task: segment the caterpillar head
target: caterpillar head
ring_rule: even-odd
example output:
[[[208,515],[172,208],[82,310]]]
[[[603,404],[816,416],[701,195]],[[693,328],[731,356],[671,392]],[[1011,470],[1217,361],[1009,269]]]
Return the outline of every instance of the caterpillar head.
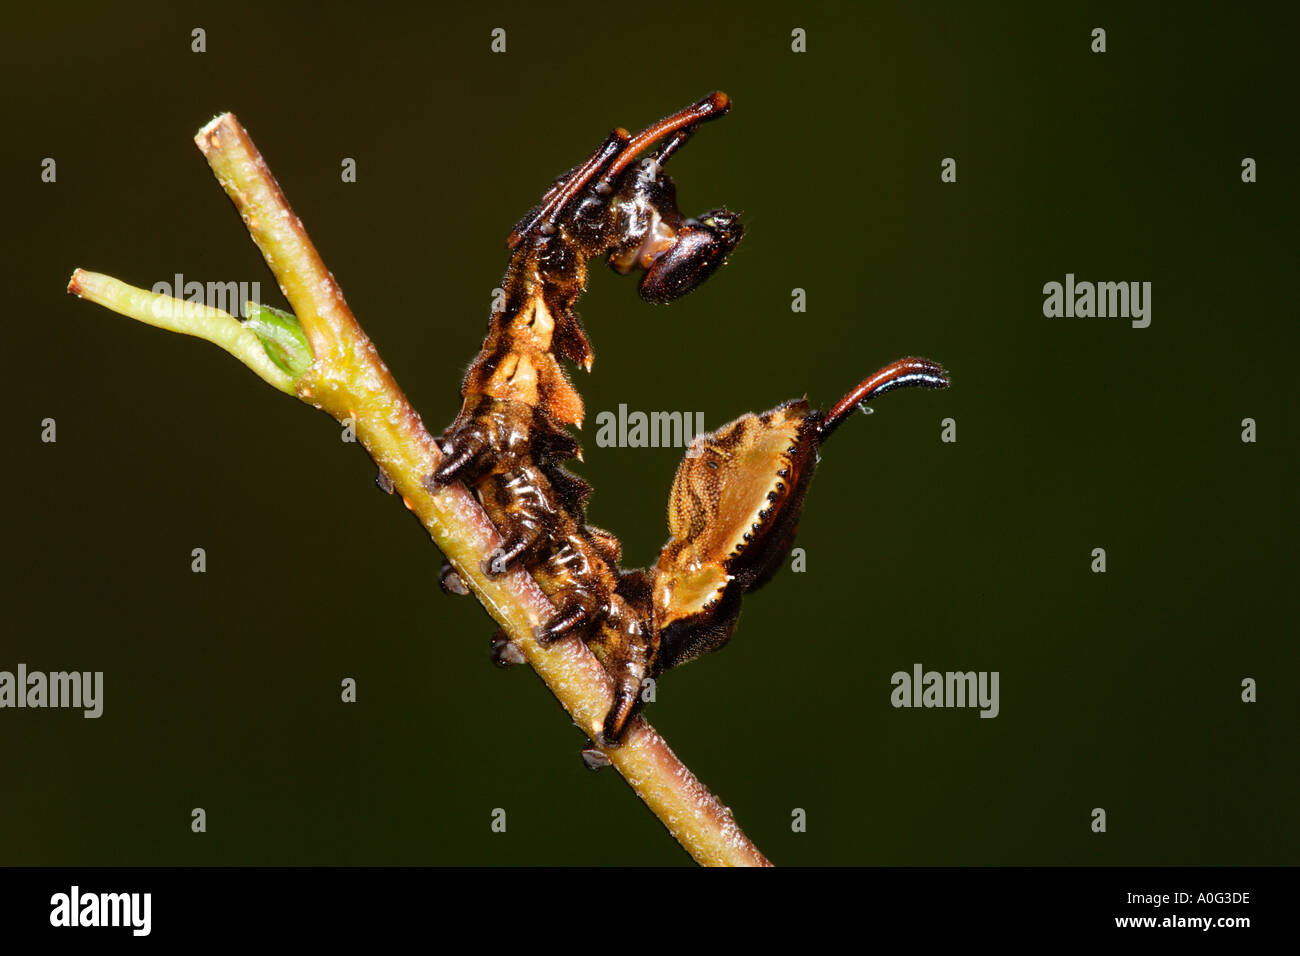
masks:
[[[654,124],[635,136],[615,128],[588,159],[556,180],[535,208],[516,225],[507,243],[515,252],[520,276],[541,278],[563,301],[573,300],[585,283],[586,262],[593,257],[605,254],[611,267],[621,274],[645,270],[639,289],[644,300],[658,304],[670,302],[695,289],[721,266],[744,232],[737,215],[719,208],[689,220],[677,209],[675,185],[661,168],[701,125],[725,115],[730,110],[730,98],[720,90]],[[637,160],[654,143],[661,144],[651,157]]]
[[[657,184],[663,188],[653,202],[635,194],[620,206],[623,240],[609,256],[609,264],[617,273],[628,274],[637,268],[645,271],[637,289],[644,300],[653,304],[667,304],[691,292],[718,270],[743,237],[743,226],[737,214],[723,208],[715,209],[697,218],[686,219],[677,212],[671,180],[664,176]]]
[[[883,393],[901,387],[943,388],[950,384],[945,370],[929,360],[909,358],[892,363],[862,382],[827,413],[811,408],[805,399],[793,400],[762,414],[750,413],[693,442],[675,477],[668,506],[669,539],[657,562],[653,599],[654,625],[662,640],[658,666],[661,671],[723,645],[732,633],[743,595],[765,583],[780,566],[792,544],[821,445],[855,409]]]

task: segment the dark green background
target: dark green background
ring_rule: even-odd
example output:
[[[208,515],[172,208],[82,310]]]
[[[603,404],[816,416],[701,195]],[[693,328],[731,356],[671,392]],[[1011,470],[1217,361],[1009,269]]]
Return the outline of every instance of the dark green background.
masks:
[[[828,445],[800,530],[809,566],[751,597],[729,648],[666,676],[649,717],[778,864],[1297,863],[1296,792],[1296,22],[1239,5],[1130,10],[1129,5],[765,7],[470,5],[458,10],[312,5],[297,9],[94,5],[15,8],[4,38],[7,328],[6,601],[0,668],[104,670],[105,713],[0,710],[0,862],[13,864],[396,863],[685,863],[688,859],[614,772],[585,773],[576,754],[583,740],[533,674],[489,667],[485,612],[436,589],[437,552],[333,422],[274,392],[216,348],[137,325],[63,293],[77,265],[145,286],[171,277],[262,282],[269,303],[284,301],[190,137],[214,112],[231,109],[245,122],[391,369],[435,431],[450,420],[506,260],[504,236],[550,182],[616,125],[637,128],[717,87],[734,97],[732,115],[706,128],[671,165],[688,214],[724,203],[744,212],[748,233],[729,266],[698,293],[666,309],[643,305],[630,281],[597,269],[580,308],[598,354],[593,374],[576,378],[589,409],[584,473],[596,486],[591,519],[621,535],[628,563],[649,563],[665,538],[664,503],[680,451],[594,447],[594,413],[613,408],[703,410],[708,427],[805,392],[823,407],[869,371],[906,353],[935,357],[955,374],[951,392],[891,394]],[[1000,671],[1002,714],[890,708],[890,673],[912,666]],[[1081,279],[1153,281],[1153,323],[1042,317],[1042,286],[1069,271]],[[338,702],[342,677],[359,680],[359,703]],[[1108,53],[1088,52],[1094,26],[1108,29]],[[189,572],[191,548],[207,548],[208,573]],[[191,27],[207,29],[207,54],[189,52]],[[958,443],[939,442],[940,419],[957,419]],[[1108,573],[1089,573],[1092,548],[1108,550]],[[1242,157],[1258,160],[1259,183],[1240,182]],[[340,183],[341,158],[357,159],[359,182]],[[508,53],[488,52],[495,26],[508,29]],[[944,156],[958,159],[958,183],[940,184]],[[58,444],[38,441],[44,417],[57,418]],[[1089,831],[1091,808],[1108,810],[1108,833]],[[508,810],[508,833],[489,832],[492,808]],[[1259,703],[1239,701],[1246,676],[1259,680]],[[792,288],[807,289],[808,313],[790,313]],[[208,833],[189,832],[194,806],[207,809]],[[808,30],[808,53],[789,51],[794,26]],[[45,156],[58,160],[57,184],[39,182]],[[807,810],[807,834],[790,832],[794,807]],[[1258,421],[1258,443],[1239,440],[1246,416]]]

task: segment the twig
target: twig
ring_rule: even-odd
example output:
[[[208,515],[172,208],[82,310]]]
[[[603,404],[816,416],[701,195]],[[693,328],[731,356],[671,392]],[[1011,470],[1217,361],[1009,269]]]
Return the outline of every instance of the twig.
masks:
[[[533,639],[533,627],[550,617],[555,609],[530,575],[520,570],[492,580],[481,572],[482,559],[501,543],[494,527],[472,494],[458,482],[432,495],[421,482],[440,462],[439,450],[355,318],[255,146],[235,117],[228,113],[217,117],[196,134],[196,142],[235,205],[298,318],[314,359],[296,379],[271,362],[256,335],[228,314],[208,307],[180,320],[157,300],[188,306],[78,268],[68,290],[139,321],[209,339],[240,359],[267,382],[354,426],[355,434],[460,575],[581,728],[595,736],[612,699],[612,687],[604,668],[576,636],[545,649]],[[701,865],[770,865],[735,823],[732,813],[703,786],[648,723],[639,718],[630,725],[623,745],[604,750],[611,762],[681,844]]]

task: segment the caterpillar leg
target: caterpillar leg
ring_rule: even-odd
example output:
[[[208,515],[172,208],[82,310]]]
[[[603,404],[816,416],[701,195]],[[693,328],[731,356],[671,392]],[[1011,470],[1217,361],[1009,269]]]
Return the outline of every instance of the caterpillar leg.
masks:
[[[548,645],[588,626],[597,618],[598,609],[591,605],[588,594],[582,594],[567,603],[551,618],[534,629],[534,637],[541,644]]]
[[[486,510],[504,540],[484,561],[483,569],[489,576],[499,576],[517,564],[546,540],[548,531],[558,521],[553,491],[537,468],[529,466],[507,473],[493,473],[478,482],[477,489]]]
[[[600,750],[592,740],[588,738],[580,754],[584,766],[589,770],[595,771],[611,765],[611,761],[608,756]]]
[[[476,430],[475,423],[458,433],[450,433],[441,440],[440,445],[444,457],[433,474],[426,478],[424,484],[428,490],[433,491],[459,478],[467,478],[490,447],[488,440],[482,433]]]
[[[527,461],[532,449],[536,410],[520,402],[500,400],[483,395],[475,395],[467,398],[462,412],[439,440],[443,458],[433,473],[425,479],[425,485],[431,492],[455,480],[473,481],[490,468],[508,469]]]
[[[458,572],[450,562],[445,557],[440,567],[439,578],[439,586],[444,593],[456,596],[466,596],[471,592]]]
[[[569,634],[595,627],[609,612],[616,582],[610,569],[601,556],[601,550],[607,546],[604,541],[598,547],[586,528],[573,530],[561,539],[549,541],[547,560],[536,570],[539,581],[560,610],[553,617],[535,629],[535,639],[544,644],[550,644]]]
[[[616,595],[611,604],[611,610],[588,642],[610,675],[614,686],[614,698],[603,724],[603,743],[610,746],[620,740],[628,722],[639,709],[646,680],[653,675],[659,642],[651,627],[622,597]]]
[[[548,540],[566,535],[575,523],[580,524],[590,490],[586,482],[560,467],[558,462],[579,453],[578,443],[571,435],[525,404],[475,395],[441,441],[444,458],[424,483],[431,492],[454,480],[465,480],[473,488],[504,541],[484,562],[483,571],[491,576],[499,576],[524,561]]]
[[[493,664],[502,668],[514,666],[524,663],[525,657],[521,648],[507,636],[503,629],[498,629],[491,638],[490,651]]]

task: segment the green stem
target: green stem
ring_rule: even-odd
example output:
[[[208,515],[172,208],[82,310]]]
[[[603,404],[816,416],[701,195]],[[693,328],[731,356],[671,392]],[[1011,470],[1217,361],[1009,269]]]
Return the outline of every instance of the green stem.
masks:
[[[123,315],[156,327],[204,339],[217,345],[238,359],[274,387],[289,394],[294,392],[293,378],[273,363],[255,332],[222,310],[140,289],[103,274],[77,269],[69,282],[68,291]]]

